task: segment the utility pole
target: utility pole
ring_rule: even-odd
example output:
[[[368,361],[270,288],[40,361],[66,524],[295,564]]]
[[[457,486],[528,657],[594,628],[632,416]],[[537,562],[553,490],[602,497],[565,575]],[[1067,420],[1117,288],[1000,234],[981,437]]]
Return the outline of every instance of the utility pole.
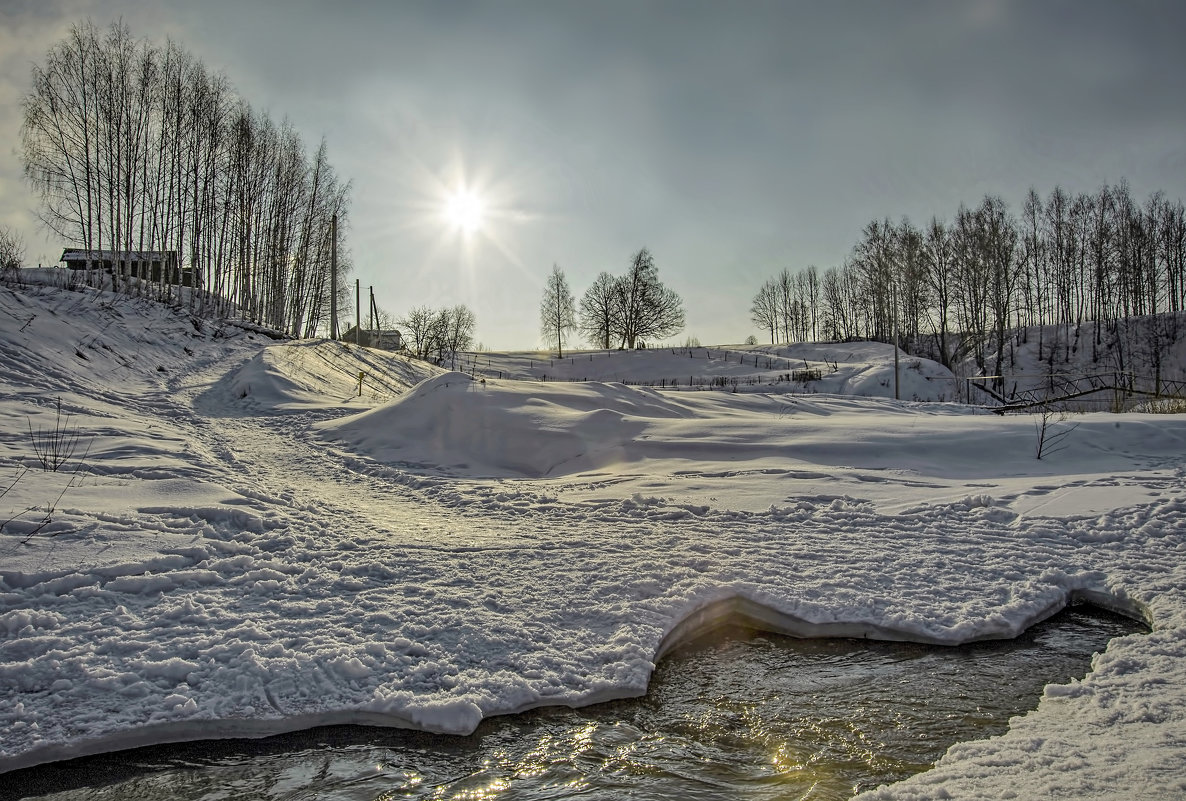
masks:
[[[360,345],[361,333],[360,294],[360,279],[356,279],[356,323],[355,330],[356,334],[355,341],[356,346]]]
[[[339,336],[337,309],[338,272],[337,265],[337,213],[331,217],[331,283],[330,336],[331,340],[337,340]]]
[[[894,364],[894,393],[895,400],[900,400],[899,369],[899,356],[898,339],[899,335],[898,326],[898,310],[896,278],[895,282],[891,284],[892,292],[893,316],[893,332]]]
[[[369,311],[370,317],[370,327],[372,331],[378,330],[378,321],[377,308],[374,297],[373,285],[369,287],[370,293],[370,307]]]

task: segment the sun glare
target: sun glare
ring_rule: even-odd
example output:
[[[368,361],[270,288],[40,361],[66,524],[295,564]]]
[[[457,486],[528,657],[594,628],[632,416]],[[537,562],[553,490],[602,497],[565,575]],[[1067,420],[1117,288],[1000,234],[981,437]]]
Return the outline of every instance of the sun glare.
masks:
[[[406,226],[426,248],[424,256],[425,264],[455,264],[470,283],[471,289],[479,284],[478,276],[499,267],[511,266],[527,275],[531,275],[516,250],[519,233],[535,217],[522,206],[522,199],[529,187],[518,176],[490,167],[468,169],[459,155],[450,163],[430,166],[411,158],[412,172],[400,173],[401,183],[407,190],[405,203],[393,209],[399,216],[401,226]]]
[[[482,227],[485,215],[485,205],[480,197],[471,190],[467,189],[459,189],[447,198],[443,211],[444,218],[452,227],[467,235],[475,233]]]

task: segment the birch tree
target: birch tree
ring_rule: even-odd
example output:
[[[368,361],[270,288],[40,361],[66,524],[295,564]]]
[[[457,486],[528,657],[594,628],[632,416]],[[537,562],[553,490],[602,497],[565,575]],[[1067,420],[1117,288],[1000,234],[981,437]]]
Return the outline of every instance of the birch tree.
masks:
[[[541,331],[545,341],[555,342],[558,357],[563,358],[563,343],[571,332],[577,328],[575,300],[570,290],[564,272],[554,264],[552,270],[547,280],[540,308]]]
[[[26,179],[38,199],[41,222],[67,244],[92,252],[104,251],[113,268],[113,279],[128,291],[145,293],[155,278],[161,296],[177,293],[183,282],[195,290],[181,295],[195,310],[234,313],[297,336],[316,332],[334,300],[326,276],[330,221],[336,211],[344,229],[349,185],[339,181],[330,166],[324,141],[311,162],[302,141],[288,122],[277,125],[236,95],[227,76],[212,72],[173,41],[161,47],[135,37],[122,21],[101,31],[88,21],[72,27],[64,40],[50,48],[43,63],[32,67],[30,89],[24,98],[20,150]],[[140,257],[135,275],[128,269],[132,252],[177,253],[180,264],[162,263],[159,273]]]

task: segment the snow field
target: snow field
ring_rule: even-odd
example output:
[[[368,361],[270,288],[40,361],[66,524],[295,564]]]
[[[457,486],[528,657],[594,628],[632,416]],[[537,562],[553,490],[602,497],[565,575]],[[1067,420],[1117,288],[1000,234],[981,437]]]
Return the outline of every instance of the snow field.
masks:
[[[1186,797],[1186,530],[1186,421],[1168,415],[1081,415],[1063,450],[1036,461],[1032,418],[979,414],[967,407],[853,396],[648,390],[612,384],[476,379],[333,343],[269,343],[237,328],[198,330],[159,307],[0,288],[0,305],[23,310],[0,318],[0,376],[5,382],[0,476],[13,476],[31,457],[25,418],[49,425],[59,391],[91,445],[85,471],[24,474],[0,500],[4,513],[21,512],[0,533],[0,770],[143,743],[217,736],[256,736],[324,723],[361,721],[464,734],[487,715],[641,694],[660,653],[721,614],[741,614],[793,633],[856,634],[943,643],[1011,636],[1076,599],[1095,601],[1147,619],[1154,632],[1114,640],[1083,681],[1048,687],[1040,706],[996,739],[954,746],[933,771],[865,795],[872,798]],[[65,488],[47,529],[26,540],[37,516],[19,511],[52,500]],[[72,354],[81,338],[99,330],[112,348],[87,361]],[[190,352],[146,331],[182,332]],[[51,310],[75,306],[68,329]],[[853,372],[885,373],[885,357]],[[376,376],[357,396],[357,372]]]

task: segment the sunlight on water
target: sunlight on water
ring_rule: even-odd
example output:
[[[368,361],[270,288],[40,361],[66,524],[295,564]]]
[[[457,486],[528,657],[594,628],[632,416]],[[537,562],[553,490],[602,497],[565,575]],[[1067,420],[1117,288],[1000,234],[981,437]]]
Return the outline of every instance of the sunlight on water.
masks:
[[[542,801],[546,799],[728,799],[832,801],[927,770],[953,743],[1003,733],[1010,717],[1035,708],[1045,684],[1085,676],[1093,653],[1105,649],[1108,639],[1144,630],[1131,620],[1082,607],[1064,612],[1013,641],[952,648],[852,640],[796,640],[744,631],[706,639],[668,655],[658,666],[647,697],[574,710],[554,709],[486,721],[472,737],[450,737],[387,729],[335,727],[256,741],[223,741],[143,749],[12,773],[4,779],[38,798],[102,801],[113,799],[232,801],[319,799],[335,801],[390,801],[407,798],[440,801]]]

